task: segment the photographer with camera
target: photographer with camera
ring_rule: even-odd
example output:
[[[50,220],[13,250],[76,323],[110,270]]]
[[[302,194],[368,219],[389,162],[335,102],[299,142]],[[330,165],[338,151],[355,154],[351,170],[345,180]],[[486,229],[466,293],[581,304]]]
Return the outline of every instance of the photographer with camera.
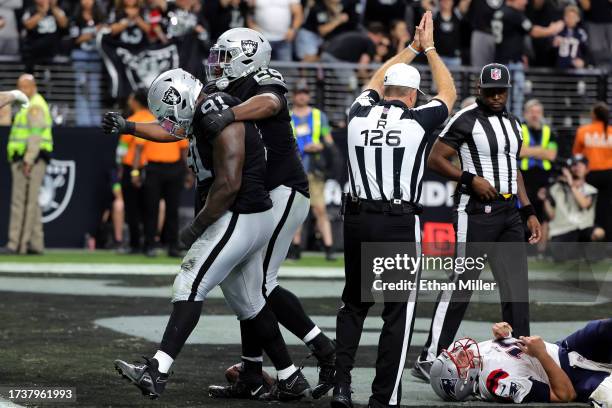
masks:
[[[591,242],[600,241],[605,238],[605,232],[602,228],[595,225],[595,209],[598,191],[596,188],[586,182],[586,177],[589,170],[587,157],[578,154],[569,159],[562,169],[561,174],[555,183],[549,188],[548,193],[541,193],[541,198],[544,202],[544,209],[550,221],[549,226],[550,242]],[[569,251],[564,248],[553,252],[553,258],[557,260],[568,259],[573,255],[573,251]]]

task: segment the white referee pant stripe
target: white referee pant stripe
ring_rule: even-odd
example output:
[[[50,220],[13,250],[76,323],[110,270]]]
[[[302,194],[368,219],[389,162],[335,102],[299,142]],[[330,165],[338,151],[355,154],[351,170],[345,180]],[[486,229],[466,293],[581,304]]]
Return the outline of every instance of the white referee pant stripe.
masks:
[[[411,291],[407,303],[407,307],[403,343],[398,370],[393,391],[388,405],[398,405],[398,392],[404,368],[405,367],[406,355],[409,348],[414,325],[415,311],[418,292],[418,282],[417,284],[417,289]],[[416,255],[420,257],[421,251],[421,235],[420,220],[419,216],[415,216],[415,231]],[[421,270],[419,269],[415,275],[415,281],[419,282]]]
[[[265,282],[265,295],[270,294],[278,285],[278,273],[280,266],[285,259],[294,236],[299,228],[303,223],[308,215],[310,206],[310,202],[309,198],[297,191],[286,186],[282,185],[269,192],[273,203],[273,222],[274,230],[271,237],[264,250],[263,270]]]
[[[440,337],[443,327],[444,322],[453,291],[450,290],[443,291],[434,316],[432,324],[431,343],[427,353],[427,361],[433,360],[437,357],[437,353]],[[457,251],[456,257],[465,257],[465,244],[467,240],[468,217],[465,209],[470,197],[466,194],[462,194],[460,200],[457,210],[457,229],[456,233]]]
[[[271,209],[265,212],[249,214],[237,214],[228,211],[205,231],[193,244],[183,260],[180,272],[175,279],[173,290],[173,301],[203,301],[214,287],[220,285],[227,302],[240,320],[252,318],[262,309],[265,303],[261,289],[263,282],[263,272],[262,268],[263,250],[273,231],[273,224],[269,222],[273,215]]]

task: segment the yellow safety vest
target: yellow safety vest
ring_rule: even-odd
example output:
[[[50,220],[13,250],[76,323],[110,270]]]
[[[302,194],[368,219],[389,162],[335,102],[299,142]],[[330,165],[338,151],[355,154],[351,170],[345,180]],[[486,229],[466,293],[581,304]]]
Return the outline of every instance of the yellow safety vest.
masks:
[[[543,148],[549,147],[551,134],[551,128],[547,125],[543,125],[541,142],[540,146]],[[525,146],[530,146],[530,135],[528,127],[526,124],[522,124],[523,144]],[[528,170],[529,168],[530,160],[527,156],[521,160],[521,170]],[[550,160],[542,160],[542,165],[544,170],[551,170],[552,166]]]
[[[312,142],[316,144],[320,143],[321,129],[322,125],[321,120],[321,111],[316,108],[312,108],[311,113],[312,113],[311,118]],[[293,118],[291,124],[294,136],[296,138],[296,133]],[[293,117],[293,112],[291,111],[289,116]]]
[[[29,108],[21,108],[15,116],[13,122],[9,137],[7,148],[8,159],[10,163],[14,157],[24,156],[25,154],[29,137],[33,135],[37,135],[41,137],[40,150],[50,152],[53,150],[53,144],[51,128],[52,126],[52,118],[47,103],[41,95],[37,93],[30,100],[30,107],[39,106],[43,109],[45,121],[45,126],[41,128],[30,127],[28,123],[28,112]]]

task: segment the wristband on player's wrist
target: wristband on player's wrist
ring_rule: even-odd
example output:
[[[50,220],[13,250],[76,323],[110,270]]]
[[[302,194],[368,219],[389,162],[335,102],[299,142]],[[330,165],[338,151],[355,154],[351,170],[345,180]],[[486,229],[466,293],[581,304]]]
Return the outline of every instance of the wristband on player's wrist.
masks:
[[[135,122],[130,121],[126,121],[125,128],[125,133],[128,134],[133,134],[135,131]]]
[[[536,214],[535,210],[533,206],[534,205],[529,204],[520,208],[519,210],[521,214],[524,218],[528,218],[533,215],[534,217]]]
[[[473,180],[476,175],[472,173],[465,171],[464,170],[459,180],[461,185],[469,189],[471,187]]]

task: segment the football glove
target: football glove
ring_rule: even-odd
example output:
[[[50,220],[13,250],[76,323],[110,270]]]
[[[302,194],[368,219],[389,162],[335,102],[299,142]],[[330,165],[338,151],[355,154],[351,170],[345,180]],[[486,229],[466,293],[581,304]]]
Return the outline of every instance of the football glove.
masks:
[[[231,108],[220,111],[211,112],[205,115],[200,122],[202,126],[205,133],[211,137],[217,136],[227,126],[235,121],[235,116]]]
[[[103,131],[107,134],[132,134],[135,130],[135,126],[134,122],[128,121],[121,116],[118,112],[106,112],[103,117],[102,124]]]

